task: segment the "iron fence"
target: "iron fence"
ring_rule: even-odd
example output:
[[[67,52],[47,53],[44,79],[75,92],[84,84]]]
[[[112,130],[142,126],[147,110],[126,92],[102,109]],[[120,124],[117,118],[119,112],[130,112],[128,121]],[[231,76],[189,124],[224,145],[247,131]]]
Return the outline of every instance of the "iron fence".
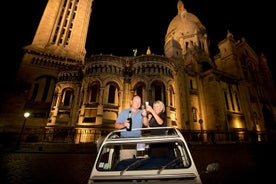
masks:
[[[53,143],[65,143],[72,144],[91,143],[95,143],[99,137],[107,135],[113,129],[100,129],[96,131],[92,132],[77,132],[72,129],[58,129],[51,133],[46,133],[46,131],[40,128],[38,129],[25,130],[19,137],[19,133],[2,131],[0,133],[0,144],[4,145],[7,144],[18,141],[26,143],[44,142]],[[208,131],[204,130],[200,131],[196,131],[180,130],[188,143],[206,143],[210,144],[225,143],[250,143],[261,142],[276,141],[276,132],[269,132],[247,131],[242,130],[236,131]]]

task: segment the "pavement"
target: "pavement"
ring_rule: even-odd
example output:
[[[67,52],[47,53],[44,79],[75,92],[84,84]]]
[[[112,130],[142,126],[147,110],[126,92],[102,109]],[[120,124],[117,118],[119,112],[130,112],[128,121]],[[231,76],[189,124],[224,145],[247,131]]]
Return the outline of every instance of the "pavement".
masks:
[[[87,184],[94,162],[96,154],[96,149],[81,147],[81,151],[76,151],[75,149],[63,151],[59,145],[59,149],[48,151],[43,147],[33,148],[28,151],[25,149],[13,151],[4,151],[0,152],[0,184],[47,184]],[[267,183],[274,180],[274,172],[275,160],[276,152],[274,148],[276,144],[266,143],[254,144],[190,144],[189,146],[196,165],[200,173],[203,184],[228,184],[233,183],[237,184],[248,183],[252,184],[259,183]],[[205,173],[206,167],[208,164],[214,162],[219,164],[219,172],[210,174]]]
[[[79,154],[51,153],[5,153],[1,155],[1,157],[0,183],[3,184],[68,184],[87,184],[88,179],[93,165],[93,162],[95,158],[94,154]]]

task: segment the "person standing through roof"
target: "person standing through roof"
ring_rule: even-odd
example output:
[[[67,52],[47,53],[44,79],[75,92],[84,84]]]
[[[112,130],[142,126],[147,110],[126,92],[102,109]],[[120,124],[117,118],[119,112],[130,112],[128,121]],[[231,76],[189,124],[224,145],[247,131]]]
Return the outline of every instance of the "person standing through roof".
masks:
[[[147,116],[143,116],[143,120],[144,118],[146,121],[146,126],[149,127],[166,127],[167,125],[167,119],[165,111],[165,106],[163,102],[159,100],[158,100],[153,103],[153,107],[149,106],[151,105],[146,105],[145,112],[146,110],[148,114]],[[165,131],[159,130],[161,131],[154,130],[156,131],[152,131],[152,134],[160,134]]]
[[[149,128],[162,127],[167,127],[167,119],[165,111],[165,106],[163,102],[159,100],[158,100],[153,103],[153,107],[149,106],[151,105],[146,105],[145,111],[147,111],[148,115],[144,117],[143,118],[147,120],[147,125]],[[160,144],[156,143],[158,144],[151,144],[150,146],[149,153],[148,153],[151,158],[172,158],[173,153],[172,151],[171,144]],[[152,135],[161,135],[161,136],[166,134],[166,129],[152,129],[151,132]]]
[[[115,129],[127,129],[131,126],[128,120],[128,116],[131,115],[132,121],[131,130],[127,131],[122,131],[120,132],[120,136],[125,138],[134,137],[139,137],[141,134],[141,130],[132,130],[134,129],[143,127],[143,125],[146,125],[147,121],[143,116],[145,116],[147,112],[143,112],[143,114],[142,115],[142,110],[140,109],[141,103],[141,97],[137,95],[134,95],[131,101],[131,106],[128,108],[121,111],[118,116],[115,123]],[[137,153],[136,151],[136,147],[134,147],[127,145],[122,145],[120,150],[119,159],[120,160],[135,158]]]
[[[141,103],[141,97],[138,95],[134,95],[131,101],[131,106],[128,108],[121,111],[118,116],[115,123],[115,129],[121,129],[128,128],[130,125],[127,119],[128,117],[129,112],[131,112],[132,124],[132,129],[138,128],[142,128],[144,124],[146,127],[147,120],[142,116],[146,115],[144,111],[142,115],[142,110],[140,109]],[[141,131],[137,130],[133,130],[129,131],[122,131],[121,133],[121,137],[138,137],[141,135]]]

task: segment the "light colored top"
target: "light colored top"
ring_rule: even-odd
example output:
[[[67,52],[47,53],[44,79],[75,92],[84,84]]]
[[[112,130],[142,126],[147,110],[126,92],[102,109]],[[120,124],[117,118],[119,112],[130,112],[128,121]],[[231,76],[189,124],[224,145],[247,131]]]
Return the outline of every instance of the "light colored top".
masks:
[[[131,113],[132,121],[132,129],[138,128],[142,128],[143,124],[143,118],[141,112],[143,112],[139,109],[135,115],[132,111]],[[131,111],[131,108],[129,108],[121,111],[121,112],[117,118],[116,122],[120,123],[124,123],[127,120],[129,111]],[[141,135],[141,131],[137,131],[138,130],[134,131],[129,131],[121,132],[121,137],[139,137]]]

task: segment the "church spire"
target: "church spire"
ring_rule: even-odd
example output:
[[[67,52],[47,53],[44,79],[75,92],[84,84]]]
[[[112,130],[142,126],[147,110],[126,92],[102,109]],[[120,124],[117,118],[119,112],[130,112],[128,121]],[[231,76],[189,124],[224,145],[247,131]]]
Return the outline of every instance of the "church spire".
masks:
[[[149,45],[146,53],[146,55],[151,55],[151,51]]]
[[[178,14],[182,14],[182,13],[186,12],[186,8],[185,10],[184,5],[182,1],[183,0],[178,0],[177,6],[178,12]]]

